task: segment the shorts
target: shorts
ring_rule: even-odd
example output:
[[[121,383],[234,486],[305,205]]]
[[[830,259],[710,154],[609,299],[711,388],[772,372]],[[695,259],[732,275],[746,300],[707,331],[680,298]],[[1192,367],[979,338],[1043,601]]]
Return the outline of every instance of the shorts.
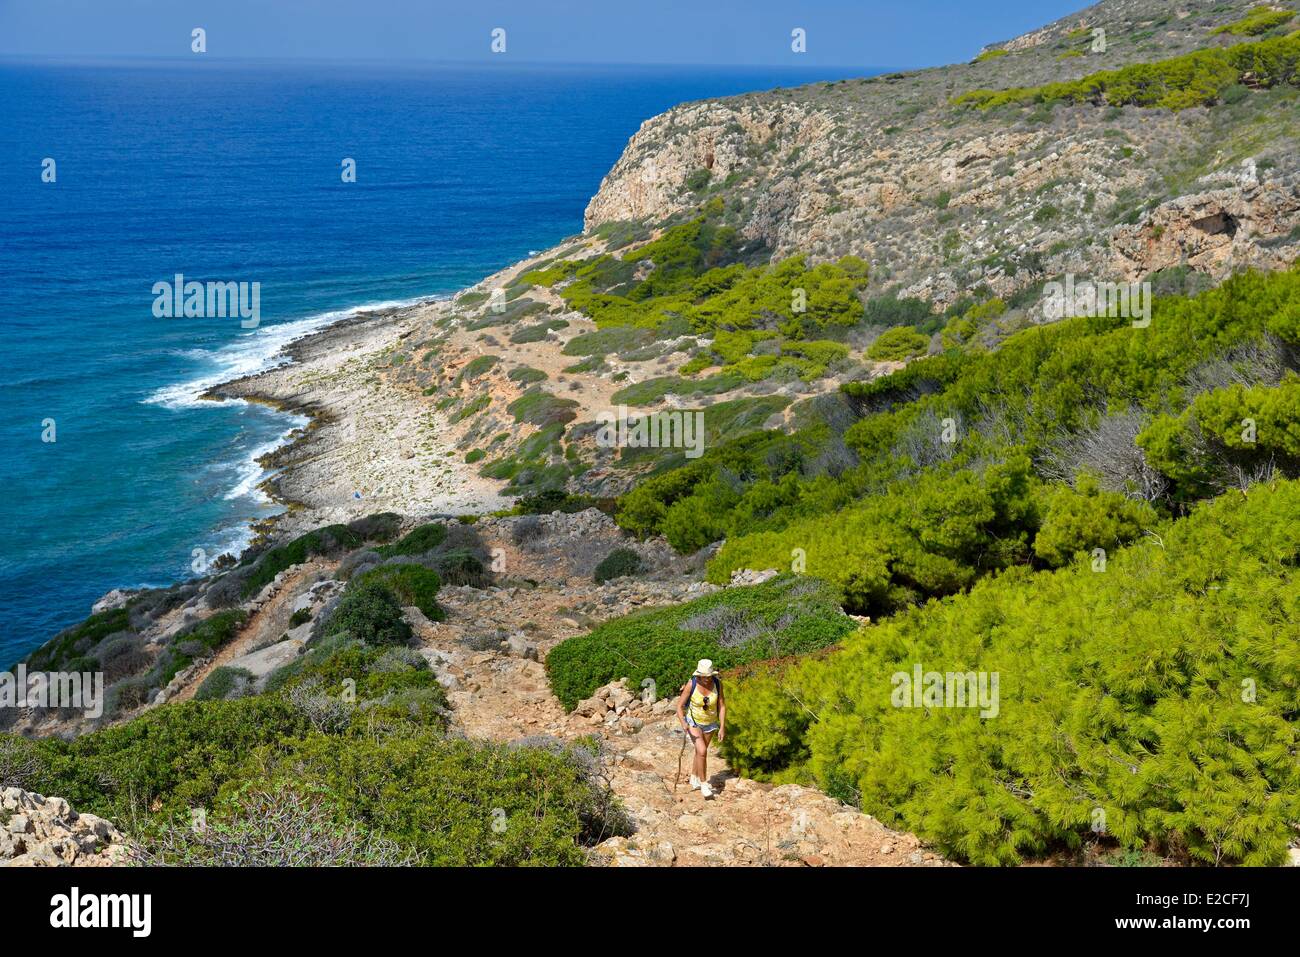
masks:
[[[703,725],[697,724],[688,712],[685,717],[687,726],[697,728],[702,731],[708,733],[714,733],[718,731],[720,727],[720,723],[715,723]]]

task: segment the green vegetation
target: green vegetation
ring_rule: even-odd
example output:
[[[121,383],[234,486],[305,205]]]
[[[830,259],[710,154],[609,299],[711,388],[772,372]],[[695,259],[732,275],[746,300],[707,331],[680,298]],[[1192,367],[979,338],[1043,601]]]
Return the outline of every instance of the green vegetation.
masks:
[[[783,576],[758,586],[734,588],[676,606],[637,613],[602,624],[588,634],[568,639],[552,649],[545,662],[552,688],[566,708],[571,709],[600,686],[621,677],[628,677],[630,687],[642,688],[647,678],[653,681],[658,695],[672,694],[689,676],[691,667],[699,658],[710,658],[722,669],[766,658],[816,650],[832,644],[852,629],[852,621],[841,612],[830,589],[815,580]]]
[[[612,398],[614,403],[635,406],[651,405],[660,402],[670,393],[683,396],[712,395],[729,391],[743,383],[744,377],[737,375],[719,375],[702,380],[696,380],[670,376],[650,379],[627,386],[615,392]]]
[[[507,410],[514,418],[516,422],[527,423],[544,428],[548,426],[570,422],[577,418],[574,410],[579,404],[573,400],[560,398],[538,386],[532,386],[516,400],[508,405]]]
[[[418,655],[330,639],[272,676],[265,693],[240,698],[167,704],[127,723],[86,734],[74,740],[1,737],[33,765],[30,786],[65,797],[80,811],[110,817],[150,851],[174,862],[211,863],[189,834],[192,809],[208,808],[215,833],[236,832],[269,855],[262,862],[289,863],[291,854],[319,851],[283,844],[275,813],[255,819],[238,811],[252,794],[276,794],[275,810],[307,798],[320,816],[316,827],[336,836],[340,828],[367,843],[374,838],[395,848],[382,859],[448,866],[493,865],[577,865],[585,862],[585,848],[617,833],[630,833],[627,819],[602,782],[595,747],[541,741],[530,745],[481,743],[445,736],[447,698],[426,663]],[[224,678],[208,682],[206,696],[218,697]]]
[[[642,568],[642,561],[638,553],[632,549],[624,547],[613,549],[596,567],[593,576],[595,583],[603,583],[621,577],[634,575],[640,572]]]
[[[422,565],[410,563],[401,563],[380,566],[352,579],[347,587],[350,592],[369,583],[377,584],[388,590],[398,601],[402,607],[415,606],[431,621],[441,620],[446,616],[435,598],[442,583],[437,572]]]
[[[344,550],[357,547],[363,543],[363,537],[346,525],[337,524],[311,531],[284,545],[272,548],[257,558],[250,573],[243,579],[242,594],[246,599],[255,595],[281,572],[292,566],[304,563],[313,556],[334,556]]]
[[[1259,36],[1285,24],[1296,16],[1293,10],[1276,10],[1266,7],[1259,7],[1252,10],[1245,16],[1233,22],[1221,26],[1211,31],[1212,35],[1229,34],[1239,36]]]
[[[524,387],[546,380],[549,376],[543,371],[527,366],[519,366],[511,371],[506,378]]]
[[[350,585],[327,621],[325,629],[325,636],[345,635],[369,645],[405,644],[410,640],[412,633],[409,624],[405,621],[398,598],[382,581],[369,581]]]
[[[618,523],[638,535],[663,534],[677,550],[688,553],[725,538],[726,543],[708,567],[711,581],[725,582],[736,568],[790,568],[797,553],[805,557],[807,572],[835,584],[851,612],[878,615],[967,589],[983,575],[1015,566],[1048,567],[1075,553],[1124,543],[1158,517],[1179,514],[1195,498],[1268,467],[1294,473],[1293,438],[1286,425],[1295,390],[1269,384],[1267,337],[1299,342],[1300,269],[1269,275],[1243,274],[1193,299],[1156,299],[1150,327],[1139,329],[1119,317],[1074,319],[1019,331],[993,352],[953,351],[917,360],[890,376],[841,387],[857,415],[828,407],[825,420],[788,435],[765,433],[710,447],[702,458],[650,478],[619,500]],[[1164,409],[1191,407],[1207,417],[1191,444],[1172,438]],[[1208,391],[1194,403],[1187,398],[1190,380],[1263,375],[1253,390]],[[1151,511],[1118,510],[1114,496],[1100,496],[1080,473],[1092,473],[1106,492],[1147,501]],[[1232,423],[1253,413],[1260,437],[1253,446],[1235,441]],[[1098,510],[1115,510],[1113,523],[1091,515]]]
[[[462,369],[456,380],[457,385],[479,378],[495,367],[500,360],[499,356],[488,354],[477,356],[468,362]]]
[[[510,336],[510,341],[515,344],[525,344],[543,341],[551,331],[565,328],[570,324],[565,320],[556,318],[522,327]]]
[[[904,361],[924,354],[929,347],[929,338],[908,327],[898,327],[886,331],[879,336],[868,350],[868,357],[880,361]]]
[[[194,697],[195,701],[224,700],[239,696],[254,681],[254,676],[245,669],[222,666],[213,670],[196,690]]]
[[[841,338],[864,318],[860,294],[867,284],[867,265],[855,256],[809,268],[800,256],[769,266],[747,266],[743,246],[732,227],[719,224],[722,204],[710,202],[699,217],[666,230],[662,236],[620,259],[610,255],[569,265],[574,280],[561,291],[569,306],[590,315],[601,328],[573,339],[565,347],[566,354],[591,357],[617,352],[627,356],[656,342],[690,334],[713,337],[710,354],[724,364],[723,377],[707,380],[706,391],[724,391],[740,384],[786,373],[807,379],[823,376],[829,363],[842,354],[839,342],[815,344],[814,340]],[[693,361],[689,374],[707,367],[711,358],[706,354]],[[653,266],[638,280],[638,266]],[[675,392],[687,388],[674,381]]]
[[[976,56],[972,62],[983,62],[1009,55],[1010,51],[998,48],[994,48],[982,52]]]
[[[693,192],[700,192],[707,188],[711,178],[711,171],[707,169],[702,168],[694,171],[688,175],[685,181],[685,185],[687,189]]]
[[[247,614],[241,609],[229,609],[215,614],[181,630],[160,656],[154,670],[157,679],[150,683],[159,687],[165,687],[179,672],[193,663],[197,658],[206,657],[223,646],[236,636],[247,618]]]
[[[491,403],[491,394],[485,392],[473,397],[449,416],[450,423],[458,423],[486,409]]]
[[[1295,760],[1300,659],[1293,642],[1278,642],[1300,593],[1300,484],[1286,482],[1254,488],[1249,496],[1227,495],[1160,529],[1158,538],[1114,552],[1103,571],[1087,558],[1056,574],[1018,572],[981,583],[968,593],[857,631],[833,655],[755,672],[729,694],[727,761],[740,772],[778,781],[810,781],[894,826],[912,829],[953,857],[979,864],[1005,864],[1093,839],[1100,810],[1108,838],[1134,851],[1148,846],[1204,863],[1283,863],[1300,807],[1300,769]],[[999,674],[997,713],[981,718],[979,708],[898,706],[896,674],[910,676],[917,665],[928,672]]]
[[[128,608],[121,608],[94,614],[79,624],[65,630],[27,657],[28,669],[48,671],[78,671],[83,669],[71,666],[87,651],[100,641],[110,635],[131,629]],[[90,670],[96,670],[93,664]]]
[[[1265,87],[1284,85],[1300,86],[1300,31],[1286,36],[1234,45],[1226,48],[1201,50],[1150,63],[1133,64],[1119,69],[1097,72],[1076,80],[999,91],[986,89],[972,90],[955,98],[953,104],[986,110],[1008,104],[1092,103],[1097,105],[1155,107],[1177,110],[1216,104],[1224,90],[1240,82],[1248,73],[1254,86]]]
[[[437,521],[416,527],[395,543],[374,549],[380,555],[387,558],[399,556],[416,556],[425,554],[439,547],[447,539],[447,526]]]

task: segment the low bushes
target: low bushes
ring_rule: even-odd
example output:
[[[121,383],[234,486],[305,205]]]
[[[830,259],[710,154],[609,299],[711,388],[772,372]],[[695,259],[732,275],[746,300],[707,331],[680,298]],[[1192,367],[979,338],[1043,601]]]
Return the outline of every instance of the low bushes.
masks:
[[[508,405],[507,410],[517,422],[535,425],[542,427],[571,422],[576,418],[575,410],[579,405],[576,401],[557,397],[534,384],[517,399]]]
[[[195,701],[224,700],[241,696],[252,684],[254,677],[251,673],[244,669],[222,666],[213,670],[194,693]]]
[[[394,595],[402,606],[415,606],[431,621],[441,620],[446,616],[435,598],[442,583],[437,572],[422,565],[410,563],[388,564],[368,571],[353,579],[349,586],[349,591],[370,584],[380,585]]]
[[[477,356],[463,367],[456,380],[457,386],[466,381],[471,381],[482,376],[492,369],[500,360],[499,356],[488,354]]]
[[[602,624],[588,634],[571,638],[557,645],[547,657],[546,666],[552,689],[565,707],[571,709],[602,685],[625,676],[634,688],[652,680],[659,695],[671,694],[688,678],[697,659],[710,658],[722,669],[761,659],[815,650],[832,644],[852,629],[852,621],[842,612],[829,589],[818,580],[785,575],[758,586],[733,588],[676,606],[637,613]]]
[[[637,574],[642,568],[642,561],[638,553],[629,548],[622,547],[612,550],[596,567],[593,575],[595,583],[601,583],[621,577]]]
[[[1293,758],[1300,741],[1300,651],[1290,638],[1292,610],[1300,597],[1300,483],[1283,482],[1202,505],[1187,519],[1166,523],[1151,542],[1119,549],[1101,570],[1086,559],[1056,573],[1017,571],[978,583],[969,594],[933,603],[854,633],[836,652],[776,670],[757,669],[730,689],[726,759],[738,772],[771,780],[812,782],[896,827],[912,829],[950,855],[978,864],[1006,864],[1103,836],[1127,848],[1153,847],[1211,865],[1282,863],[1300,812],[1300,768]],[[930,674],[999,677],[993,709],[943,706],[944,695],[920,708],[896,691],[917,667]]]
[[[880,361],[901,361],[923,355],[928,348],[929,340],[926,336],[920,334],[910,327],[901,326],[888,330],[880,335],[869,348],[867,353],[870,358]]]
[[[1285,36],[1234,45],[1228,48],[1199,50],[1151,63],[1134,63],[1116,70],[1100,71],[1076,80],[998,91],[980,88],[956,97],[952,103],[986,109],[1007,104],[1051,103],[1057,101],[1077,103],[1088,102],[1118,106],[1131,105],[1178,110],[1217,103],[1223,91],[1249,75],[1254,86],[1268,87],[1283,84],[1300,85],[1300,32]]]
[[[295,565],[301,564],[316,555],[333,556],[345,550],[359,547],[364,541],[363,537],[347,525],[336,524],[309,532],[283,545],[274,547],[258,557],[242,583],[241,594],[244,599],[255,595],[281,572]]]
[[[329,617],[323,632],[325,636],[344,634],[370,645],[403,644],[408,643],[413,633],[404,618],[401,605],[392,591],[376,580],[350,585]]]
[[[386,558],[401,556],[416,556],[425,554],[441,546],[447,538],[447,527],[444,523],[434,522],[417,527],[394,543],[375,549],[377,553]]]
[[[569,747],[551,739],[530,739],[507,746],[446,737],[446,697],[426,663],[412,652],[332,638],[271,676],[268,692],[231,701],[195,701],[165,705],[123,725],[92,732],[74,740],[50,739],[32,742],[0,734],[0,776],[44,793],[63,796],[81,811],[109,817],[144,846],[146,860],[156,863],[198,865],[265,864],[577,865],[585,862],[585,847],[631,828],[602,778],[598,749],[581,743]],[[190,830],[193,810],[207,809],[209,828],[200,835]]]
[[[247,618],[247,614],[240,609],[229,609],[215,614],[179,632],[163,652],[155,666],[150,683],[157,687],[165,687],[175,675],[198,659],[207,657],[224,645],[237,635]]]
[[[89,651],[97,643],[110,635],[131,629],[128,609],[123,607],[92,615],[79,624],[64,630],[27,657],[27,664],[30,670],[68,670],[65,665]]]
[[[426,733],[382,739],[311,737],[286,754],[268,748],[263,773],[253,779],[254,787],[266,789],[281,785],[322,789],[331,795],[343,816],[375,835],[412,850],[424,865],[578,866],[586,862],[583,847],[625,830],[625,823],[590,813],[603,806],[598,789],[589,778],[586,762],[572,750],[477,742]]]

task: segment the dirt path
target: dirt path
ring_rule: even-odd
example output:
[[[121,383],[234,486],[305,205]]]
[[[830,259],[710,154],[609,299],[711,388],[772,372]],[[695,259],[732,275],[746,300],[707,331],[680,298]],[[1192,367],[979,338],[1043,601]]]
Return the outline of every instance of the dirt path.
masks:
[[[294,601],[304,589],[322,577],[330,566],[314,560],[288,569],[275,591],[251,614],[236,638],[221,648],[214,657],[205,662],[193,673],[186,676],[183,687],[166,700],[179,702],[191,699],[208,676],[215,670],[249,653],[257,648],[275,641],[289,630]]]
[[[476,611],[472,603],[460,604],[454,594],[447,594],[448,620],[421,628],[421,650],[444,679],[461,731],[473,737],[509,740],[545,734],[568,740],[595,733],[601,735],[611,753],[610,783],[635,820],[639,831],[632,837],[607,840],[595,849],[602,860],[615,866],[694,865],[796,865],[951,866],[922,845],[915,836],[890,830],[879,822],[812,789],[791,785],[775,787],[732,774],[715,747],[710,752],[709,775],[717,796],[707,801],[684,780],[673,790],[682,738],[669,701],[650,706],[637,701],[604,717],[567,714],[550,691],[541,661],[493,650],[474,651],[462,641],[466,623]],[[538,659],[568,634],[558,633],[537,640]],[[531,603],[533,612],[546,613],[547,596],[539,593]],[[683,762],[683,778],[689,774],[689,748]]]

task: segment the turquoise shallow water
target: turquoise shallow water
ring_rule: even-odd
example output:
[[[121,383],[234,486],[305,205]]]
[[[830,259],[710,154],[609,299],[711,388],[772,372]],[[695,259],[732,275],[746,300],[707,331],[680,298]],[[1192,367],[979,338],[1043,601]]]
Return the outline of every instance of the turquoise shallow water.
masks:
[[[583,207],[642,120],[686,100],[838,77],[839,73],[762,69],[390,66],[250,63],[187,60],[83,63],[0,62],[0,336],[0,455],[8,501],[0,513],[0,668],[87,614],[90,602],[113,586],[168,583],[189,574],[193,548],[218,552],[247,540],[247,522],[275,510],[255,489],[262,475],[254,459],[280,441],[295,420],[256,406],[197,402],[203,387],[262,368],[282,344],[360,305],[444,295],[581,229]],[[178,273],[195,280],[260,282],[262,324],[248,331],[235,318],[155,318],[153,285]],[[344,184],[338,174],[345,156],[357,162],[357,183]],[[57,182],[41,182],[42,161],[56,162]]]

